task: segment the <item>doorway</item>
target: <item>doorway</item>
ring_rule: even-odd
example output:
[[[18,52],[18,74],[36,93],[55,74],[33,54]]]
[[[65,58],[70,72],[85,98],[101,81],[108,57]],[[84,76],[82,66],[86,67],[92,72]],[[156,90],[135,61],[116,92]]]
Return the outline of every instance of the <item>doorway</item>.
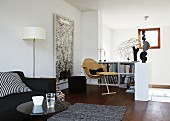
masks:
[[[149,88],[149,100],[151,101],[166,102],[170,102],[170,89],[160,88]]]

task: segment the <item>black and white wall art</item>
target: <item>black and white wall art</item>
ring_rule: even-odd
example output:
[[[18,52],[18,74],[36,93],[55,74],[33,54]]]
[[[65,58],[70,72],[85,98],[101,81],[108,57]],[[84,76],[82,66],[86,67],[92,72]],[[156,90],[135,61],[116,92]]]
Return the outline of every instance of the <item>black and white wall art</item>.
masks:
[[[74,21],[71,20],[67,18],[54,14],[54,57],[56,72],[56,76],[58,83],[60,80],[64,80],[71,76],[73,72],[73,44],[74,26]]]

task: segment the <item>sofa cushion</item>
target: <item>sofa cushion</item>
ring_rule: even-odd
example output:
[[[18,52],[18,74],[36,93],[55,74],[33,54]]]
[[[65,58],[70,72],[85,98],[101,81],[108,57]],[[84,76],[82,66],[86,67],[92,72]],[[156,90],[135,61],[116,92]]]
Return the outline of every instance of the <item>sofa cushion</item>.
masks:
[[[17,73],[1,72],[0,73],[0,86],[1,84],[0,93],[0,97],[2,97],[12,94],[17,93],[21,93],[31,91],[31,89],[24,84],[21,79]]]
[[[89,69],[90,73],[90,74],[95,75],[96,75],[97,72],[104,72],[102,68],[99,68],[95,70],[91,69]]]
[[[25,76],[23,72],[21,71],[9,71],[9,73],[17,73],[23,82],[24,84],[25,82]]]

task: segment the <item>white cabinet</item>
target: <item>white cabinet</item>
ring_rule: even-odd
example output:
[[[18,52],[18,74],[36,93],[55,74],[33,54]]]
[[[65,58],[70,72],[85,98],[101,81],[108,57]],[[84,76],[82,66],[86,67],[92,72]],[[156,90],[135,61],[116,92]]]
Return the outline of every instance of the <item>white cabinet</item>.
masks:
[[[136,63],[135,66],[135,71],[136,69],[135,74],[135,100],[146,101],[150,100],[149,99],[149,84],[151,81],[151,63]]]

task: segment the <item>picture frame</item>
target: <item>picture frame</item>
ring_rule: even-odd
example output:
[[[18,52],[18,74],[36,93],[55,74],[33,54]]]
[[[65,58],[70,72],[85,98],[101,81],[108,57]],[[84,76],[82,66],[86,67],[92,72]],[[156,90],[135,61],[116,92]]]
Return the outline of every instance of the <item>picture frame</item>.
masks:
[[[54,14],[53,16],[54,36],[54,54],[54,58],[55,70],[57,82],[67,81],[65,80],[73,74],[73,51],[74,33],[74,21],[68,18],[61,16],[57,14]]]

